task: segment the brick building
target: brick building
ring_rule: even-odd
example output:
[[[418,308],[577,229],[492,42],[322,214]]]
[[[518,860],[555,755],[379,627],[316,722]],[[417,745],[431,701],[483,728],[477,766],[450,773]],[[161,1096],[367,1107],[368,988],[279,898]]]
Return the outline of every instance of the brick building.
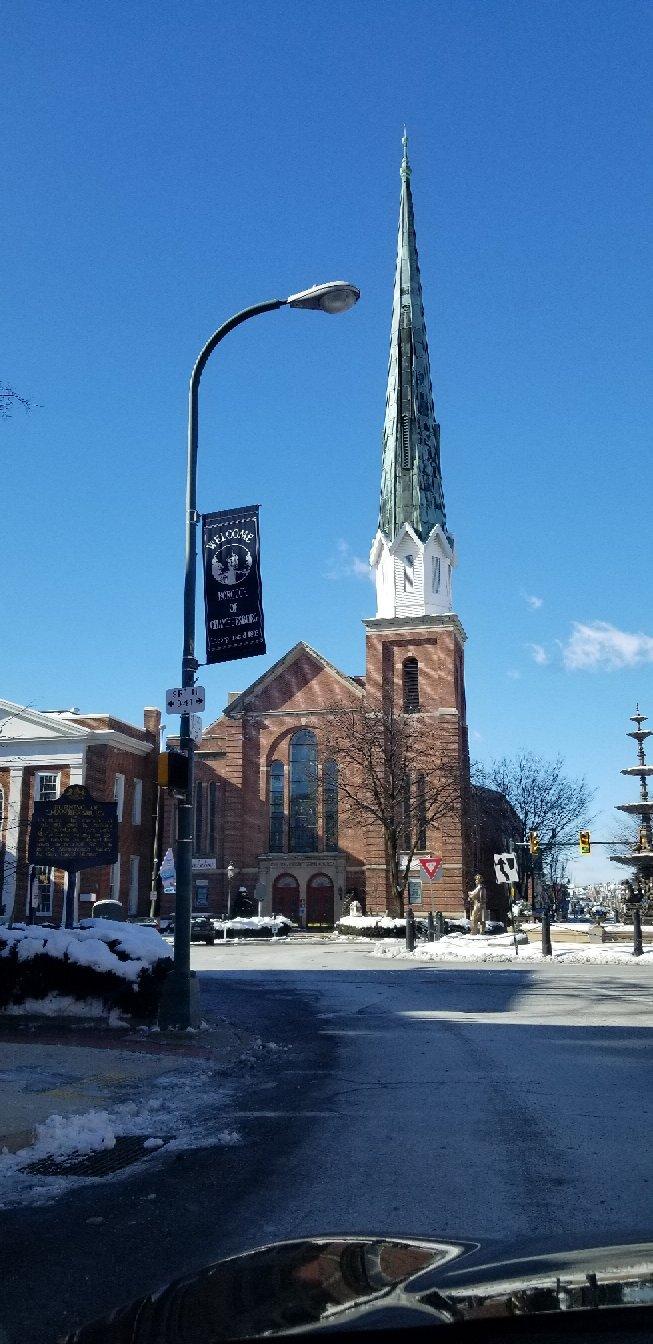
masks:
[[[369,557],[376,581],[377,615],[365,621],[366,647],[365,675],[348,675],[302,641],[243,692],[232,696],[221,717],[207,727],[196,755],[194,907],[220,913],[256,902],[266,911],[287,913],[304,925],[332,925],[354,895],[368,912],[386,910],[389,894],[382,830],[363,835],[357,825],[346,825],[339,801],[338,766],[325,750],[330,707],[392,705],[398,714],[417,714],[427,753],[434,745],[446,743],[463,780],[463,802],[444,823],[425,832],[422,853],[442,856],[442,877],[435,883],[423,875],[411,883],[410,899],[424,912],[434,909],[460,913],[471,880],[472,836],[464,674],[465,633],[452,605],[452,572],[456,561],[453,537],[447,527],[440,462],[440,430],[435,415],[406,146],[401,167],[401,200],[382,455],[379,525]],[[167,800],[163,844],[174,847],[176,821],[174,804]],[[491,853],[491,836],[476,843],[476,853]]]
[[[0,919],[25,919],[28,913],[28,888],[31,881],[36,920],[60,921],[63,906],[66,876],[61,870],[40,868],[31,872],[27,860],[29,824],[35,800],[57,798],[69,784],[85,784],[96,799],[104,801],[118,800],[119,858],[114,866],[80,871],[76,897],[77,914],[91,914],[93,900],[110,896],[120,899],[129,915],[149,914],[157,788],[156,781],[161,714],[158,709],[144,709],[144,727],[138,727],[107,715],[84,715],[76,711],[39,711],[0,699]]]

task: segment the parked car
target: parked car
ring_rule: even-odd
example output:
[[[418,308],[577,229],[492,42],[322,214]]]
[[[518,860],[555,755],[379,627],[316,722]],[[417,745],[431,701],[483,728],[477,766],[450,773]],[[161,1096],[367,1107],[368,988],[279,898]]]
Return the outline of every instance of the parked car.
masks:
[[[191,917],[191,942],[203,942],[207,945],[213,945],[216,940],[216,931],[214,922],[208,915],[194,914]],[[173,915],[169,917],[162,917],[159,921],[159,931],[166,936],[173,936],[175,929],[175,919]]]

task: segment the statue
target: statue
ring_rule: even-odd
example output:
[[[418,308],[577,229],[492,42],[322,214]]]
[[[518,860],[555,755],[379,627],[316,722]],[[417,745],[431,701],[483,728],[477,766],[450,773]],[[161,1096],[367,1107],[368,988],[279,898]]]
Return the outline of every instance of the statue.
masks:
[[[486,888],[481,874],[476,874],[475,879],[476,886],[468,894],[471,901],[471,926],[470,930],[471,934],[485,933],[487,897]]]

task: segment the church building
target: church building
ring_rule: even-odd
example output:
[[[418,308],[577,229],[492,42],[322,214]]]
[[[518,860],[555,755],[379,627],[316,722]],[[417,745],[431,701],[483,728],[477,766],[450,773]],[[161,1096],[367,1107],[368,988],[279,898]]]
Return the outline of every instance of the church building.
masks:
[[[464,680],[465,631],[453,607],[454,540],[447,523],[440,459],[440,430],[434,406],[411,189],[411,172],[404,138],[399,225],[382,448],[379,522],[369,555],[376,582],[376,614],[365,621],[365,675],[349,675],[301,641],[247,689],[232,698],[219,719],[206,728],[196,755],[194,908],[220,914],[253,908],[286,914],[305,927],[332,926],[355,897],[368,914],[387,910],[390,896],[381,828],[363,831],[344,816],[339,767],[325,749],[329,707],[392,704],[395,714],[416,714],[426,747],[445,742],[456,760],[463,786],[459,805],[444,827],[425,830],[420,853],[443,859],[434,881],[419,864],[409,892],[416,914],[436,910],[461,914],[471,879],[472,853],[469,818],[469,765]],[[174,804],[167,800],[163,846],[174,846]]]

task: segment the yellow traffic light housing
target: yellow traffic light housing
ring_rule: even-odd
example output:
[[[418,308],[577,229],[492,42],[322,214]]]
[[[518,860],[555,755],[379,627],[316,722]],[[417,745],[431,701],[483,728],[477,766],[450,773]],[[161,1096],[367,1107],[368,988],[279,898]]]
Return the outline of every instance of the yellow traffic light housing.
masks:
[[[537,831],[531,830],[529,833],[529,847],[530,853],[534,856],[538,854],[540,849],[539,836]]]
[[[591,838],[589,830],[581,830],[579,833],[579,849],[581,855],[589,855],[591,852]]]
[[[189,769],[189,759],[185,754],[178,751],[170,750],[159,755],[157,777],[159,786],[166,788],[172,793],[185,793],[188,787]]]

